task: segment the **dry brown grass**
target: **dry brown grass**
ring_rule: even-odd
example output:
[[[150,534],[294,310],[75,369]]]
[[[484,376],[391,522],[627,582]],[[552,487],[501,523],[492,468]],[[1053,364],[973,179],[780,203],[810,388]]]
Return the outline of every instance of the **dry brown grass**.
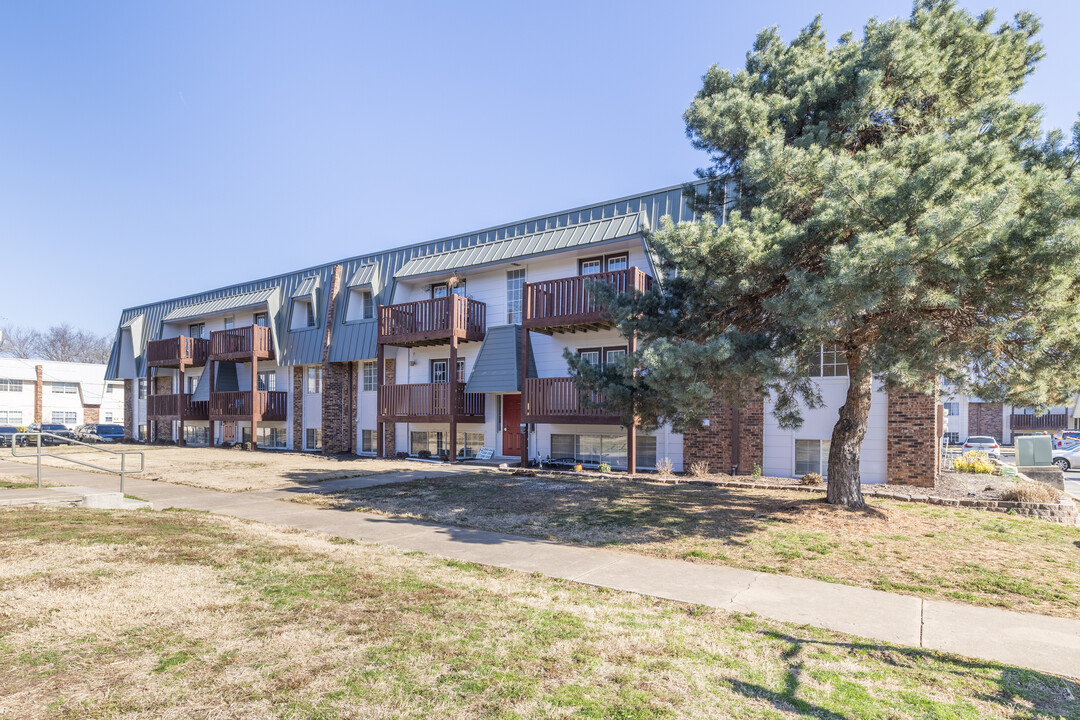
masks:
[[[111,450],[129,450],[145,452],[146,471],[133,477],[229,492],[274,489],[300,484],[404,470],[432,471],[440,468],[438,464],[368,458],[341,459],[316,453],[305,453],[274,451],[245,451],[238,449],[132,445],[106,445]],[[68,455],[111,468],[119,469],[118,456],[112,456],[81,446],[59,446],[49,449],[53,453]],[[85,470],[89,469],[58,459],[45,457],[43,464],[53,467]],[[29,464],[36,462],[33,458],[11,458]],[[137,467],[137,459],[132,458],[128,460]]]
[[[1020,482],[1013,487],[1005,489],[1000,496],[1002,500],[1015,502],[1038,503],[1057,503],[1063,495],[1060,491],[1046,484],[1038,482]]]
[[[710,467],[708,461],[695,461],[689,465],[689,471],[692,476],[696,478],[704,478],[710,476]]]
[[[877,643],[867,644],[845,636],[538,577],[200,514],[37,509],[0,512],[0,718],[37,719],[337,718],[721,718],[886,717],[901,720],[930,717],[1078,717],[1079,684],[1051,676]]]
[[[1069,617],[1080,617],[1080,528],[994,513],[869,498],[867,511],[851,511],[827,504],[819,495],[801,492],[726,488],[698,484],[674,485],[643,481],[553,477],[474,476],[420,481],[296,500],[591,545],[610,545],[648,555],[726,565],[911,594]]]

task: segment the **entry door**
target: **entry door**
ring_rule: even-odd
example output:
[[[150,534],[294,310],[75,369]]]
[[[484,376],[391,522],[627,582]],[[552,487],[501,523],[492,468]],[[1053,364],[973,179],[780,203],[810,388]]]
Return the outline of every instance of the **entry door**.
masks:
[[[222,442],[231,444],[235,442],[235,426],[233,421],[222,421]]]
[[[521,416],[521,394],[504,394],[502,398],[502,418],[503,422],[502,433],[502,455],[507,456],[521,456],[521,443],[522,437],[520,432]]]

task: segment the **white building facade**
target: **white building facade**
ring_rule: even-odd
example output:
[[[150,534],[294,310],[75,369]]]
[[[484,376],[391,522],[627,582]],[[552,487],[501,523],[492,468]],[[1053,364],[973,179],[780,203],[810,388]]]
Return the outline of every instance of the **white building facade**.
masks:
[[[0,425],[27,426],[34,422],[59,423],[72,429],[80,425],[100,422],[121,424],[125,422],[125,399],[123,381],[105,381],[106,366],[101,364],[75,363],[28,359],[0,358]]]

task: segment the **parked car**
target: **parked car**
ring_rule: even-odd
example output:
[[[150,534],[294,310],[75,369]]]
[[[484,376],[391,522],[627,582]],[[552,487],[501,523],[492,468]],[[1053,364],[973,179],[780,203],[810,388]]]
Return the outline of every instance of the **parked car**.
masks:
[[[11,446],[15,438],[15,434],[19,432],[18,428],[14,426],[4,425],[0,427],[0,446]],[[27,441],[26,437],[20,437],[17,444],[26,445]]]
[[[81,442],[100,443],[111,443],[123,441],[124,436],[124,430],[123,426],[115,424],[88,424],[81,427],[75,434],[75,438]]]
[[[53,423],[31,423],[27,428],[27,433],[48,433],[48,435],[43,435],[41,441],[43,445],[53,445],[68,444],[64,438],[71,440],[75,439],[74,433],[63,424]],[[36,440],[29,438],[29,444],[35,444]]]
[[[1080,444],[1080,431],[1075,430],[1071,431],[1066,430],[1055,434],[1052,440],[1052,446],[1054,449],[1067,448]]]
[[[1073,468],[1080,468],[1080,445],[1075,445],[1065,448],[1053,448],[1052,462],[1064,472]]]
[[[998,442],[995,438],[988,436],[969,436],[963,445],[963,452],[976,451],[982,451],[993,457],[1000,457],[1000,446]]]

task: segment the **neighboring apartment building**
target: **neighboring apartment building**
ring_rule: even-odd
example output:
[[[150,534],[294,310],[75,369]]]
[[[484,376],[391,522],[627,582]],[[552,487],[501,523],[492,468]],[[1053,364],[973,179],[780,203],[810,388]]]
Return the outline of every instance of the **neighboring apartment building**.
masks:
[[[132,389],[128,426],[137,437],[204,444],[255,441],[258,447],[392,455],[398,452],[471,459],[483,448],[496,459],[573,457],[584,462],[650,468],[661,458],[670,458],[677,469],[695,460],[707,460],[715,470],[749,473],[759,464],[768,475],[789,476],[825,469],[829,439],[847,381],[843,359],[824,349],[814,368],[829,406],[807,412],[807,423],[798,431],[781,429],[773,420],[768,399],[737,409],[717,407],[704,428],[684,436],[666,427],[653,431],[621,427],[619,418],[582,401],[567,373],[564,350],[606,364],[634,347],[607,322],[587,291],[587,279],[602,279],[623,289],[646,289],[657,280],[657,261],[644,236],[666,214],[677,222],[696,220],[679,188],[670,188],[461,235],[403,247],[123,311],[107,377],[122,380]],[[919,481],[936,455],[935,399],[924,395],[891,398],[878,391],[862,458],[865,481]]]
[[[69,428],[88,423],[124,423],[124,382],[105,380],[106,365],[9,358],[0,358],[0,425],[26,426],[34,422],[61,423]]]
[[[1080,394],[1076,395],[1070,404],[1051,408],[1041,415],[1036,414],[1035,409],[1012,406],[1008,404],[988,402],[976,397],[956,392],[952,386],[946,385],[941,392],[947,421],[946,437],[951,444],[961,444],[970,436],[991,436],[1005,444],[1013,444],[1017,435],[1046,433],[1053,434],[1063,430],[1080,429]]]

